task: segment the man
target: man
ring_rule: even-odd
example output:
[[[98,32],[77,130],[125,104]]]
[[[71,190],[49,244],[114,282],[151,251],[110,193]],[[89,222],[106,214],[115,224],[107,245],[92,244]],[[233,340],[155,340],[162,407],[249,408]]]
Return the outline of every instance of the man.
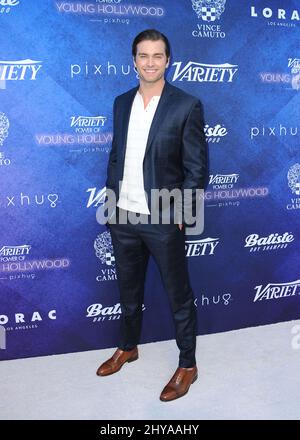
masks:
[[[171,190],[176,188],[194,190],[203,187],[206,164],[205,136],[203,130],[203,117],[199,100],[166,82],[164,75],[170,59],[170,47],[168,39],[160,32],[151,29],[141,32],[135,39],[132,47],[133,61],[139,75],[139,86],[116,98],[114,105],[114,136],[108,165],[107,188],[116,192],[117,202],[116,219],[125,213],[137,214],[151,219],[151,190],[165,188]],[[101,365],[96,372],[100,377],[118,372],[125,362],[131,362],[138,359],[138,346],[141,328],[145,276],[149,255],[152,255],[158,266],[165,289],[169,297],[175,325],[176,341],[180,352],[179,365],[175,373],[160,395],[161,401],[169,401],[180,397],[187,393],[191,385],[197,378],[197,370],[195,354],[196,342],[196,314],[193,294],[190,286],[185,255],[185,229],[183,223],[177,224],[173,221],[168,224],[136,223],[109,222],[115,256],[122,314],[121,335],[118,348],[112,357]]]

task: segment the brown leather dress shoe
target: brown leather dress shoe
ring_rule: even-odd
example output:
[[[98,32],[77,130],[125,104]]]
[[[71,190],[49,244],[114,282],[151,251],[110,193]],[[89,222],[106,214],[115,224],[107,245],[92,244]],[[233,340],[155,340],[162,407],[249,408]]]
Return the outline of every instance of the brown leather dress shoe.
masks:
[[[196,381],[198,377],[198,373],[197,366],[190,368],[178,368],[168,384],[164,388],[160,396],[160,400],[165,402],[173,400],[181,397],[185,395],[189,391],[190,385]]]
[[[106,376],[117,372],[120,370],[124,363],[128,362],[132,362],[138,359],[138,350],[136,346],[135,348],[130,351],[124,351],[120,349],[116,350],[112,357],[102,364],[98,369],[96,373],[99,376]]]

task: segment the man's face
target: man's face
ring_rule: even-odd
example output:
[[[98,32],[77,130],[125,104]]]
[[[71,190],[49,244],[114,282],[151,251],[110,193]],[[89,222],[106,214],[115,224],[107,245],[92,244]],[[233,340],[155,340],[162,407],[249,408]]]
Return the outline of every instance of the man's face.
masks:
[[[169,64],[169,60],[166,55],[164,42],[162,40],[154,41],[148,40],[144,40],[137,45],[137,52],[136,57],[134,61],[135,66],[139,74],[140,81],[146,83],[156,83],[163,79],[165,71]]]

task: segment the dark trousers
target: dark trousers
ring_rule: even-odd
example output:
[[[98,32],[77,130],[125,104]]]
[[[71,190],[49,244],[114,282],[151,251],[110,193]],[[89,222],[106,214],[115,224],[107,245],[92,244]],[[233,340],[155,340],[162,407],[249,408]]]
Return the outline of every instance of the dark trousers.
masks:
[[[175,325],[176,342],[180,352],[179,357],[179,367],[189,368],[196,364],[195,353],[197,324],[193,293],[190,286],[185,251],[185,236],[184,229],[180,230],[176,224],[166,225],[138,224],[116,224],[110,224],[110,229],[114,251],[122,314],[121,319],[120,339],[118,347],[123,350],[128,351],[138,345],[141,331],[142,319],[142,308],[144,296],[144,285],[147,266],[150,254],[152,255],[159,269],[164,287],[168,295]]]

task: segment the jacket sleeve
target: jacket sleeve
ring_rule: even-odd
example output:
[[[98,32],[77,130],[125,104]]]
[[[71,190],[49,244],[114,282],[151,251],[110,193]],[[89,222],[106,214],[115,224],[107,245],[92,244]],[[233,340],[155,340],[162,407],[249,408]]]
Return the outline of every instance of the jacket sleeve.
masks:
[[[116,119],[116,99],[115,99],[113,107],[113,135],[111,151],[110,151],[107,169],[107,175],[106,186],[107,188],[115,190],[116,188],[116,174],[117,156],[117,152],[115,139],[116,137],[115,133]]]
[[[204,199],[200,200],[196,199],[202,196],[196,190],[204,190],[207,168],[207,148],[204,130],[204,121],[202,107],[201,103],[196,100],[189,113],[184,127],[182,141],[182,163],[184,176],[184,180],[182,186],[183,204],[182,208],[183,222],[187,224],[193,224],[196,218],[200,218],[200,206],[204,207]]]
[[[181,189],[191,189],[204,188],[207,164],[207,149],[204,131],[204,123],[202,107],[199,101],[196,101],[190,111],[185,124],[183,132],[182,145],[182,160],[184,176],[184,181]]]

